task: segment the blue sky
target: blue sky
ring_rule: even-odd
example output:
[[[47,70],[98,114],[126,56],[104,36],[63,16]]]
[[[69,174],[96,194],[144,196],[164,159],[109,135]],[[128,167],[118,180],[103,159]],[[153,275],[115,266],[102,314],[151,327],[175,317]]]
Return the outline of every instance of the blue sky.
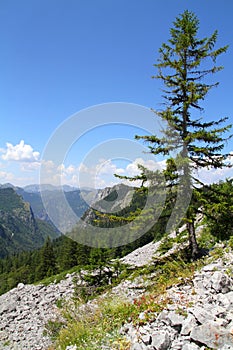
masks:
[[[220,57],[218,62],[226,68],[214,77],[221,83],[218,88],[211,91],[204,104],[205,110],[204,118],[210,120],[228,116],[232,123],[232,89],[231,82],[233,74],[233,48],[232,23],[233,3],[229,0],[116,0],[1,0],[0,5],[0,41],[1,45],[0,66],[0,116],[1,120],[0,139],[0,183],[10,182],[20,186],[39,182],[39,172],[46,146],[56,132],[74,114],[95,105],[117,102],[140,105],[149,108],[161,108],[161,82],[151,78],[156,72],[153,65],[158,57],[158,48],[169,39],[169,31],[175,18],[186,9],[194,11],[200,21],[200,37],[209,36],[216,28],[219,33],[217,46],[230,45],[228,52]],[[130,126],[110,124],[115,120],[111,115],[109,119],[109,125],[101,126],[85,133],[76,145],[67,150],[66,157],[60,166],[64,182],[76,185],[79,172],[84,169],[84,160],[90,152],[95,154],[92,165],[86,165],[83,185],[92,187],[94,177],[96,186],[102,187],[113,184],[113,172],[134,174],[137,162],[141,161],[145,164],[154,160],[140,154],[140,148],[134,158],[119,153],[119,160],[114,153],[115,160],[96,153],[99,143],[122,138],[132,140],[135,133],[141,131],[131,122]],[[230,172],[219,171],[210,174],[202,173],[203,178],[215,180],[225,176],[231,176]],[[85,128],[86,123],[85,114],[80,113],[79,123]],[[233,151],[232,141],[226,146],[226,151]],[[97,114],[93,117],[93,125],[101,118]],[[52,159],[49,164],[50,168],[57,168],[58,164],[52,164]],[[106,143],[106,148],[118,146]]]

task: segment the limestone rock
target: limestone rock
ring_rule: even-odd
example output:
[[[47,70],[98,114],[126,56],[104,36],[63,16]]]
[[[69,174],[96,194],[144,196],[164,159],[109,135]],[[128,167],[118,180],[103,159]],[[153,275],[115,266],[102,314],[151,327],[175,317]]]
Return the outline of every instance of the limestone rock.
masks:
[[[167,317],[170,322],[170,325],[173,327],[177,327],[181,326],[185,319],[185,317],[179,314],[175,311],[170,311],[172,312],[169,312]]]
[[[131,348],[131,350],[146,350],[147,348],[144,344],[140,343],[137,342],[136,344],[135,342]]]
[[[214,317],[211,313],[206,311],[205,309],[198,306],[196,307],[190,308],[189,310],[195,317],[197,321],[201,324],[203,324],[210,320],[214,321]]]
[[[206,323],[199,326],[195,326],[192,330],[190,336],[191,340],[197,341],[211,348],[216,349],[220,349],[222,346],[227,345],[233,346],[233,340],[232,335],[223,328],[218,326],[211,322],[206,322]]]
[[[188,316],[184,321],[182,324],[181,333],[181,335],[189,335],[193,327],[195,327],[197,324],[197,322],[195,318],[192,314],[188,314]]]
[[[166,331],[160,330],[162,331],[157,331],[152,334],[152,346],[157,350],[167,350],[169,347],[171,343],[171,341],[170,336],[168,331]]]
[[[232,285],[232,283],[229,277],[225,274],[219,271],[215,271],[213,275],[211,280],[212,286],[212,287],[216,292],[220,292],[224,294],[230,291],[230,289]]]
[[[182,348],[182,350],[198,350],[201,348],[199,346],[193,343],[189,343],[191,344],[185,344]]]

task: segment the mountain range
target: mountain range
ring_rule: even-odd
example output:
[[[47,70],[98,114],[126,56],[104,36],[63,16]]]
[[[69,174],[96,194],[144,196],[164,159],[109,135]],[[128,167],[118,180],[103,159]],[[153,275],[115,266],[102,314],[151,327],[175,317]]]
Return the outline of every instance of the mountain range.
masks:
[[[59,194],[60,190],[58,187],[50,185],[29,185],[23,188],[17,187],[10,184],[0,185],[0,259],[8,255],[25,250],[31,250],[42,246],[46,237],[48,236],[53,239],[65,232],[69,231],[73,228],[69,214],[66,210],[66,203],[60,200]],[[91,219],[95,210],[113,213],[120,210],[129,205],[133,196],[134,188],[122,184],[98,190],[86,189],[78,189],[67,185],[63,187],[64,194],[65,198],[73,212],[76,214],[77,220],[76,225],[80,217],[87,221]],[[53,214],[53,219],[55,216],[56,228],[49,217],[48,212]],[[45,209],[42,196],[46,196],[47,208]]]

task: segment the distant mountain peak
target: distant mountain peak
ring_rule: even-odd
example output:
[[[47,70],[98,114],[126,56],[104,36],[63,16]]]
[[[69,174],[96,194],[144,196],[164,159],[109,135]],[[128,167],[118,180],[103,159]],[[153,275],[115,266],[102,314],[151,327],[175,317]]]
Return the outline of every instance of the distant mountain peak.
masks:
[[[31,193],[38,193],[42,191],[56,191],[60,189],[61,188],[60,186],[56,186],[51,184],[31,184],[23,187],[24,191]],[[64,192],[68,192],[72,191],[77,190],[79,189],[73,186],[67,185],[62,185],[62,188]]]

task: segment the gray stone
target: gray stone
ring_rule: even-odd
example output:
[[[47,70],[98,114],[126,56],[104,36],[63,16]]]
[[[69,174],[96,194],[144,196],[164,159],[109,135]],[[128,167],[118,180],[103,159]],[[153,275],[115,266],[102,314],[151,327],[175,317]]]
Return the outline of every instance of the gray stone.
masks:
[[[130,350],[146,350],[147,348],[147,346],[141,343],[137,343],[139,342],[135,343],[131,346]]]
[[[18,289],[20,290],[24,288],[26,286],[22,283],[19,283],[17,286]]]
[[[208,304],[204,304],[203,306],[205,310],[206,310],[212,314],[213,316],[217,316],[224,315],[226,313],[226,309],[223,307],[219,305]]]
[[[71,346],[67,346],[66,349],[67,350],[77,350],[77,346],[75,345],[69,345]]]
[[[141,336],[141,338],[142,342],[146,345],[150,345],[152,342],[152,338],[150,334],[148,334]]]
[[[162,322],[168,325],[170,325],[170,320],[168,316],[168,311],[166,310],[164,310],[158,315],[157,320],[158,322]]]
[[[230,345],[233,346],[233,340],[232,335],[228,332],[222,327],[220,327],[216,326],[213,322],[206,322],[206,323],[199,326],[195,326],[192,330],[190,336],[191,340],[197,341],[211,348],[218,349],[222,346],[226,345]]]
[[[167,307],[166,307],[168,311],[175,311],[177,308],[178,307],[174,304],[167,304]]]
[[[214,323],[219,326],[222,327],[226,327],[228,325],[229,321],[224,318],[221,318],[219,317],[215,319]]]
[[[199,346],[193,343],[189,343],[191,344],[184,344],[182,348],[182,350],[199,350],[200,349]]]
[[[226,328],[233,336],[233,313],[230,313],[226,315],[230,317],[225,319],[229,320],[227,321],[229,322]]]
[[[183,337],[178,337],[177,339],[173,340],[171,345],[170,348],[172,350],[181,350],[184,345],[185,341],[184,341]],[[189,340],[190,342],[190,339]]]
[[[51,340],[42,334],[46,323],[52,318],[55,306],[55,301],[59,298],[65,295],[69,297],[73,296],[73,288],[69,288],[69,282],[65,280],[61,283],[56,285],[52,284],[46,287],[20,284],[15,288],[5,294],[0,296],[0,303],[1,323],[0,330],[4,331],[0,337],[0,349],[9,350],[18,349],[39,350],[47,348],[51,344]],[[7,339],[9,342],[9,346],[4,345]]]
[[[169,347],[171,343],[171,341],[170,336],[168,331],[164,331],[163,330],[159,331],[153,332],[152,337],[152,346],[157,350],[167,350]]]
[[[217,296],[217,300],[221,306],[222,306],[226,309],[228,309],[230,307],[231,303],[227,296],[228,296],[229,293],[225,294],[219,293]]]
[[[191,314],[189,313],[187,317],[184,321],[182,325],[181,331],[181,335],[189,335],[193,327],[197,325],[197,323],[195,317]]]
[[[197,307],[193,307],[188,310],[195,316],[195,317],[199,323],[203,324],[210,320],[214,321],[214,317],[211,313],[206,311],[205,309],[198,306]]]
[[[167,316],[168,320],[170,320],[170,325],[173,327],[181,326],[185,319],[185,317],[184,316],[179,314],[175,311],[170,311],[172,312],[169,312]]]
[[[225,295],[228,300],[230,304],[231,307],[233,304],[233,291],[231,291],[226,294]]]
[[[232,286],[232,284],[230,278],[225,274],[219,271],[215,271],[212,276],[211,281],[212,287],[216,292],[220,292],[224,294],[230,291],[230,289]]]
[[[196,293],[200,294],[204,294],[208,292],[208,291],[205,287],[203,283],[203,278],[197,277],[199,278],[195,278],[193,282],[193,283]]]
[[[16,303],[15,303],[11,301],[6,301],[5,304],[0,305],[0,315],[4,314],[5,313],[10,313],[16,311]]]
[[[203,267],[202,270],[203,271],[205,272],[214,271],[221,269],[221,264],[219,263],[211,263],[213,264],[209,264]]]

